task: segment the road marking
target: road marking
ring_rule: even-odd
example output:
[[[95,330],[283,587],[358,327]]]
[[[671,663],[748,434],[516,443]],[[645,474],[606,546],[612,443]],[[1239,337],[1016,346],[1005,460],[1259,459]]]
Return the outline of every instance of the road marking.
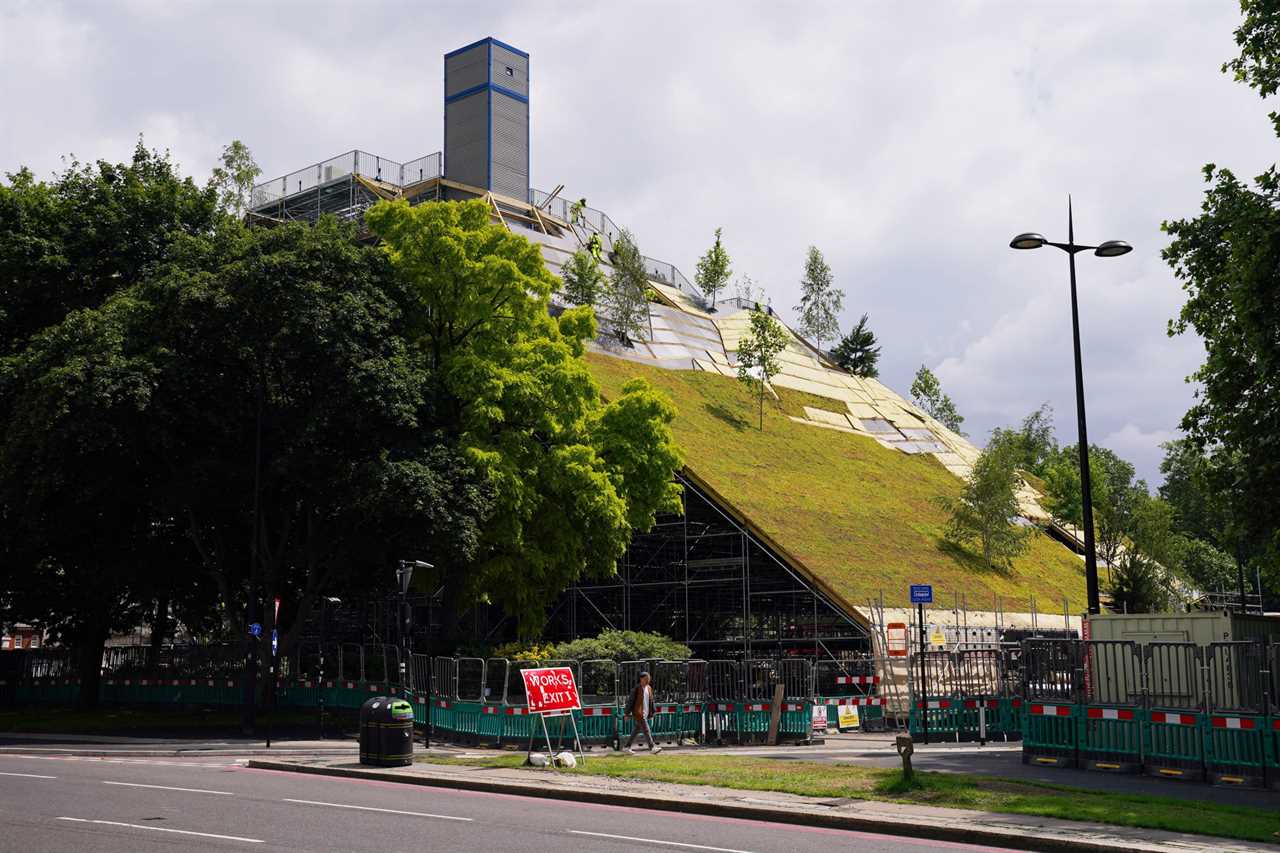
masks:
[[[679,842],[594,832],[573,830],[569,830],[569,834],[575,834],[596,837],[630,841],[710,851],[718,851],[722,853],[751,853],[749,851]]]
[[[108,785],[165,790],[183,792],[212,794],[221,795],[235,795],[231,792],[205,789],[194,789],[182,787],[175,787],[150,784],[135,783],[114,781],[103,781],[103,784]]]
[[[164,832],[226,840],[237,841],[248,843],[265,843],[264,839],[259,839],[201,832],[154,826],[134,824],[115,821],[76,818],[63,816],[55,818],[55,820],[113,826]]]
[[[401,810],[325,802],[298,799],[284,798],[283,801],[292,803],[350,809],[422,817],[468,822],[473,822],[473,818],[466,817],[452,816]]]
[[[49,775],[32,774],[9,772],[0,772],[0,776],[4,776],[41,779],[56,779],[57,777]]]

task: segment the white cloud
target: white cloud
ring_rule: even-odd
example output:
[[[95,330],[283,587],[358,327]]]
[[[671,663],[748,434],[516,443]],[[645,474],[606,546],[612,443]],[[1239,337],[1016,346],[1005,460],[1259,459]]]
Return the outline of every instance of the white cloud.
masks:
[[[1050,400],[1057,409],[1060,438],[1075,440],[1065,259],[1056,252],[1014,253],[1006,245],[1013,233],[1032,229],[1063,239],[1066,193],[1073,192],[1080,239],[1128,238],[1136,252],[1117,261],[1080,257],[1081,321],[1091,432],[1104,441],[1134,426],[1132,453],[1152,459],[1141,443],[1173,429],[1191,399],[1183,380],[1200,358],[1195,340],[1168,340],[1164,326],[1182,298],[1160,256],[1160,220],[1195,214],[1202,191],[1198,168],[1211,160],[1254,175],[1275,159],[1265,103],[1221,73],[1240,13],[1228,3],[938,4],[927,8],[887,4],[651,4],[186,3],[178,15],[147,0],[119,4],[10,4],[0,9],[0,80],[7,111],[0,128],[0,171],[25,163],[46,172],[69,150],[83,157],[126,156],[139,129],[202,177],[226,140],[243,138],[268,174],[279,175],[356,147],[396,159],[410,159],[441,147],[442,53],[491,33],[532,53],[533,183],[546,189],[560,183],[635,231],[646,253],[673,262],[687,274],[721,225],[737,271],[751,274],[786,316],[794,303],[806,245],[822,247],[846,293],[845,327],[866,310],[884,345],[883,375],[903,392],[921,362],[935,366],[976,438]]]

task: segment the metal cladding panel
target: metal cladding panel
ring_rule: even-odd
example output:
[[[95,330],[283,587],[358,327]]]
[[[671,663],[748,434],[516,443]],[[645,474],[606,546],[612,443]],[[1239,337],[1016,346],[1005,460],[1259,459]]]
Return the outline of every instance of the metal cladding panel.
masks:
[[[491,155],[492,160],[491,189],[502,194],[521,199],[528,197],[528,185],[529,135],[528,104],[500,93],[493,93],[491,109],[492,131]]]
[[[445,58],[445,98],[450,97],[458,93],[489,82],[489,44],[481,43],[459,53]]]
[[[445,109],[445,172],[448,179],[473,186],[488,188],[489,126],[488,104],[489,96],[488,91],[482,91],[446,104]]]
[[[492,47],[492,63],[489,80],[496,85],[515,92],[526,97],[529,95],[529,58],[515,53],[495,43]]]

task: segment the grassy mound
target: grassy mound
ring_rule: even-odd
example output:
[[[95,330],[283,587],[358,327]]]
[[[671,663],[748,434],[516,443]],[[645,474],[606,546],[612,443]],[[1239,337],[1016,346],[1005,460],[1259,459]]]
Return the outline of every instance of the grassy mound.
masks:
[[[883,589],[886,605],[905,606],[909,583],[933,583],[938,604],[951,607],[954,593],[964,593],[970,610],[991,610],[998,595],[1005,611],[1027,611],[1031,594],[1042,611],[1061,612],[1064,597],[1074,613],[1085,608],[1083,564],[1077,557],[1042,533],[1034,536],[1031,549],[1008,570],[988,567],[978,555],[942,541],[947,517],[934,498],[958,495],[962,484],[929,455],[911,456],[883,447],[869,438],[796,423],[787,417],[806,405],[841,410],[840,403],[779,388],[780,402],[766,399],[763,430],[757,429],[758,403],[738,381],[703,372],[665,370],[593,353],[587,361],[606,398],[617,395],[628,378],[642,377],[668,394],[679,411],[672,429],[684,452],[688,471],[737,511],[760,534],[848,604],[863,605]]]

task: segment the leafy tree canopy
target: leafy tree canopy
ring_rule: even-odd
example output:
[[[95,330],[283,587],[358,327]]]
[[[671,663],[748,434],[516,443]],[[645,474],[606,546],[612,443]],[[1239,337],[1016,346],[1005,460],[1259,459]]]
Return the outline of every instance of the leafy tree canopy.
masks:
[[[927,413],[952,431],[962,436],[966,434],[959,429],[965,420],[958,412],[951,398],[942,391],[938,379],[925,365],[921,365],[913,381],[910,391],[913,400]]]
[[[604,405],[583,361],[584,341],[595,336],[595,322],[589,307],[570,309],[555,320],[547,312],[555,281],[543,265],[539,247],[491,222],[484,203],[429,203],[414,207],[397,202],[376,204],[367,214],[367,225],[380,237],[393,269],[418,300],[410,341],[433,365],[433,418],[438,429],[455,438],[462,454],[494,491],[494,513],[481,534],[477,557],[468,567],[445,575],[446,607],[458,612],[466,604],[485,598],[501,603],[528,636],[541,628],[547,604],[572,582],[584,576],[609,576],[629,541],[633,525],[647,528],[656,512],[679,507],[679,490],[671,481],[680,461],[668,429],[675,410],[643,381],[628,385],[621,397]]]
[[[253,186],[261,171],[247,146],[239,140],[234,140],[224,148],[220,158],[220,165],[213,170],[210,182],[217,192],[221,208],[236,218],[242,217],[249,207]]]
[[[561,276],[563,284],[562,291],[565,300],[573,305],[595,305],[600,298],[603,289],[607,282],[606,278],[595,256],[585,249],[579,249],[562,265]]]
[[[763,403],[766,386],[780,370],[778,357],[787,345],[786,331],[770,312],[756,307],[750,313],[750,325],[748,333],[739,340],[737,354],[739,379],[759,395],[760,411],[759,429],[763,430]]]
[[[1019,510],[1016,491],[1019,480],[1014,467],[1015,456],[1008,444],[995,436],[977,460],[959,498],[942,498],[939,502],[951,515],[945,536],[947,540],[962,547],[975,542],[987,566],[1009,568],[1014,558],[1026,552],[1033,530],[1015,523]]]
[[[618,338],[625,342],[629,339],[644,339],[649,332],[648,278],[644,259],[630,230],[623,228],[615,241],[610,255],[613,271],[604,290],[602,302],[602,307]]]
[[[855,327],[843,337],[830,354],[840,367],[860,377],[875,378],[879,375],[877,365],[881,350],[875,335],[868,326],[869,315],[864,313]]]
[[[1201,531],[1222,524],[1214,538],[1228,550],[1272,570],[1272,577],[1280,576],[1280,506],[1273,497],[1280,493],[1280,312],[1280,278],[1274,273],[1280,263],[1280,176],[1274,164],[1250,183],[1238,179],[1232,171],[1209,164],[1202,170],[1207,187],[1198,216],[1163,223],[1172,240],[1162,254],[1183,286],[1187,298],[1178,316],[1169,323],[1170,336],[1193,331],[1204,341],[1205,361],[1188,379],[1199,386],[1196,401],[1183,418],[1182,427],[1194,450],[1209,457],[1204,479],[1222,515],[1221,523],[1177,500],[1178,513]],[[1234,34],[1240,54],[1222,67],[1265,98],[1275,94],[1280,83],[1280,6],[1270,0],[1242,0],[1243,21]],[[1270,117],[1280,135],[1280,116],[1273,112]],[[1280,593],[1279,582],[1269,592]]]
[[[695,272],[695,283],[707,297],[714,311],[716,294],[726,285],[732,273],[730,256],[722,246],[721,237],[721,228],[715,230],[715,242],[697,262]]]
[[[839,332],[838,316],[843,304],[844,292],[834,287],[832,273],[821,252],[814,246],[809,246],[807,252],[804,272],[801,282],[801,300],[794,310],[798,313],[800,333],[814,340],[819,350],[823,340],[832,340]]]
[[[606,630],[594,638],[582,638],[555,646],[555,657],[559,659],[586,660],[641,661],[648,660],[686,660],[693,656],[690,648],[658,633],[614,630]]]

